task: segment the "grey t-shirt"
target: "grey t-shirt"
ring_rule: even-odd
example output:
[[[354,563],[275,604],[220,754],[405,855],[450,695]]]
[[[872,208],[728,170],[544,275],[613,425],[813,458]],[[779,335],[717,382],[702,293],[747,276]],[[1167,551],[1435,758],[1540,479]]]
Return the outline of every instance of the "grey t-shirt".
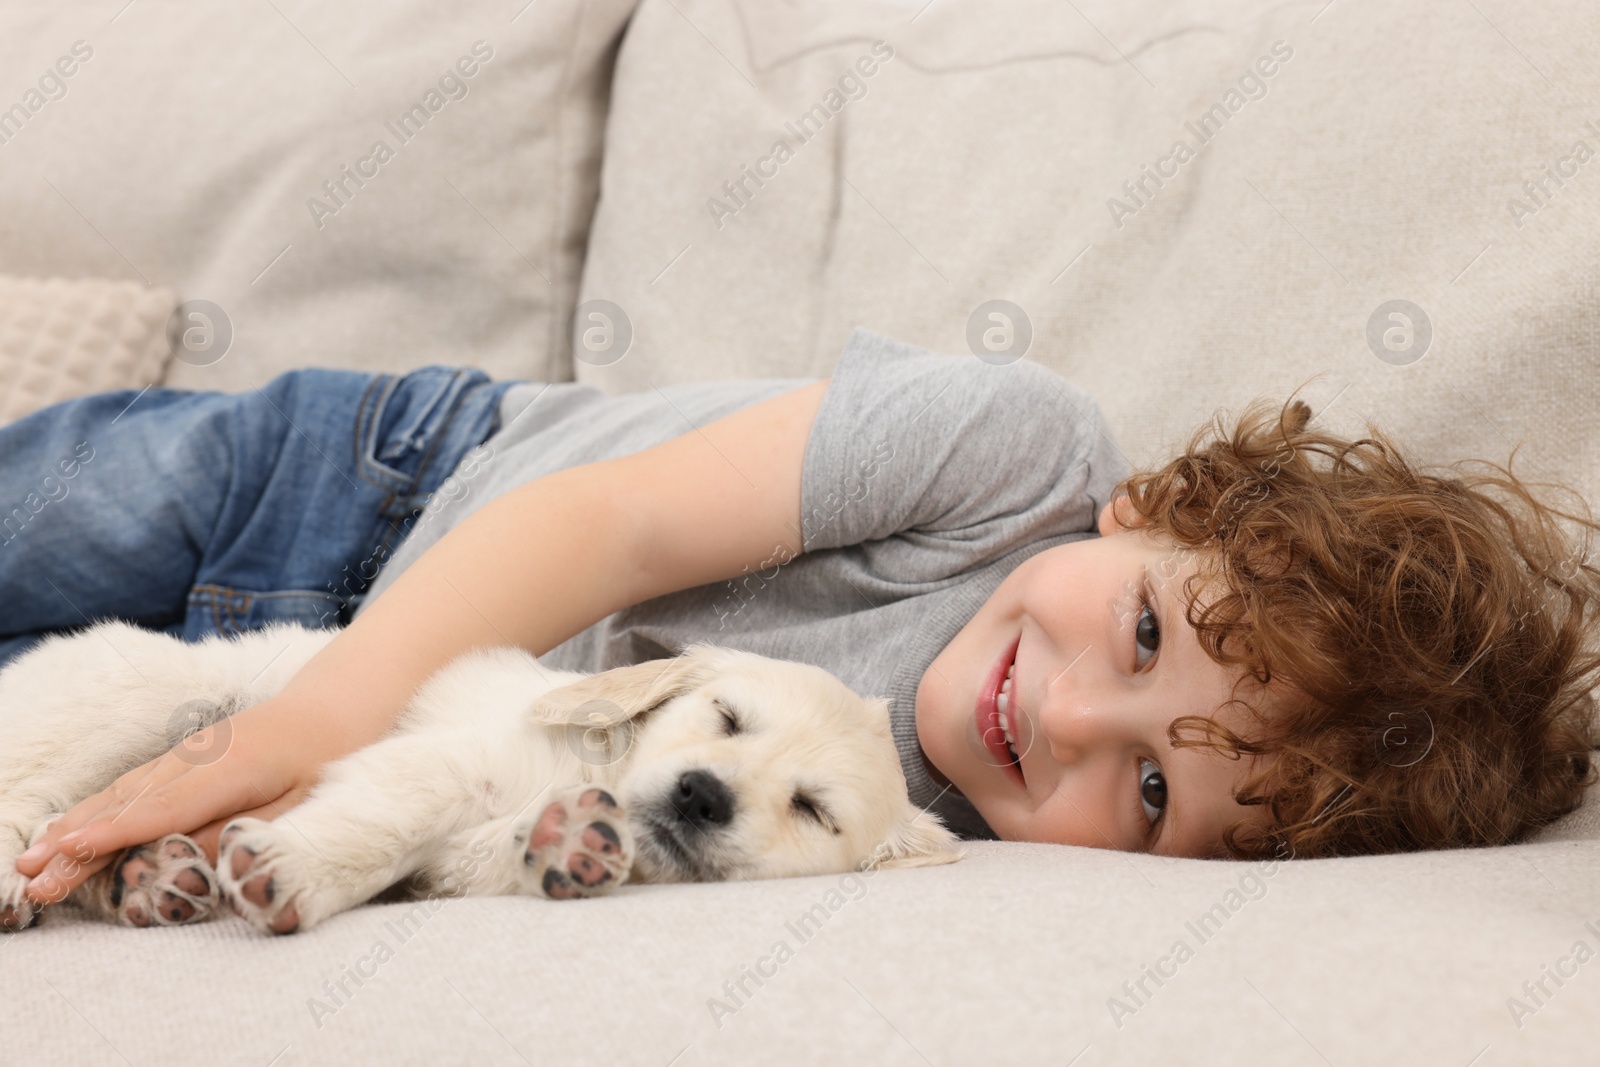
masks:
[[[940,355],[858,327],[849,338],[818,411],[804,450],[800,500],[803,554],[726,581],[685,589],[618,610],[539,658],[554,668],[590,672],[671,656],[697,640],[821,666],[863,695],[889,699],[892,728],[913,801],[934,811],[954,830],[968,837],[994,837],[974,808],[954,790],[941,790],[928,776],[916,737],[915,696],[926,668],[1016,566],[1039,551],[1093,535],[1095,518],[1129,468],[1107,433],[1096,402],[1041,365],[1024,359],[998,366],[967,355]],[[376,578],[356,614],[445,531],[488,500],[546,473],[639,451],[748,406],[818,379],[755,379],[680,384],[614,396],[588,384],[528,382],[510,389],[502,400],[499,430],[460,463]]]

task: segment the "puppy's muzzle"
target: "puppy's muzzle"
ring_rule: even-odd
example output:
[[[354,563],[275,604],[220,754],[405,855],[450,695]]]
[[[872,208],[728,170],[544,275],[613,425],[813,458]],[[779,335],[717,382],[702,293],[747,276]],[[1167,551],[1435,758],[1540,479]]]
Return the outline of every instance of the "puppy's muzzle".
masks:
[[[692,770],[681,775],[671,795],[671,805],[677,819],[699,830],[708,832],[724,826],[732,820],[735,810],[734,796],[722,780],[704,770]]]
[[[721,778],[703,769],[683,771],[677,779],[652,797],[633,806],[631,815],[642,856],[674,880],[716,881],[727,875],[727,858],[718,844],[738,812],[734,792]]]

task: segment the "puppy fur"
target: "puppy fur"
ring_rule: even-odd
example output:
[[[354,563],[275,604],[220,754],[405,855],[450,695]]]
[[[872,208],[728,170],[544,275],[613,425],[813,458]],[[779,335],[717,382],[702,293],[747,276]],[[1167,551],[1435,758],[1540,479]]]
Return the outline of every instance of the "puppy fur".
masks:
[[[226,902],[260,930],[297,932],[368,900],[448,895],[593,896],[623,883],[772,878],[952,862],[960,857],[953,834],[909,802],[882,699],[864,699],[820,668],[697,643],[678,656],[590,675],[552,670],[520,648],[473,650],[450,663],[421,685],[386,738],[330,764],[303,803],[270,821],[241,817],[223,829],[216,872],[183,834],[126,851],[66,899],[97,917],[127,925],[171,925],[205,920]],[[76,633],[52,636],[0,672],[0,928],[23,929],[35,919],[14,860],[59,814],[181,743],[180,758],[197,764],[221,757],[228,744],[227,717],[274,695],[337,633],[285,624],[195,643],[110,620]],[[189,741],[190,734],[217,723],[209,750]]]

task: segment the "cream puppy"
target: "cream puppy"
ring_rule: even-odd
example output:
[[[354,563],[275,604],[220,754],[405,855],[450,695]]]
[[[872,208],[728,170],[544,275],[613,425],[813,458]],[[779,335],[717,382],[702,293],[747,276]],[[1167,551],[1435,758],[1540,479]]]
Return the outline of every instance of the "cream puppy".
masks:
[[[223,828],[215,872],[192,840],[177,834],[125,852],[66,899],[99,917],[131,926],[173,925],[209,919],[224,901],[263,932],[293,933],[374,898],[522,894],[561,899],[606,893],[624,883],[787,877],[950,862],[960,857],[953,834],[909,802],[882,699],[864,699],[820,668],[697,643],[676,657],[589,675],[547,669],[524,650],[507,647],[473,651],[449,663],[421,686],[387,737],[331,764],[304,802],[272,821],[240,817]],[[21,930],[35,918],[14,860],[61,812],[174,746],[191,762],[215,760],[227,747],[225,727],[211,751],[186,746],[188,736],[277,693],[336,632],[282,624],[238,636],[191,643],[121,622],[103,622],[81,632],[51,637],[0,671],[0,926]]]

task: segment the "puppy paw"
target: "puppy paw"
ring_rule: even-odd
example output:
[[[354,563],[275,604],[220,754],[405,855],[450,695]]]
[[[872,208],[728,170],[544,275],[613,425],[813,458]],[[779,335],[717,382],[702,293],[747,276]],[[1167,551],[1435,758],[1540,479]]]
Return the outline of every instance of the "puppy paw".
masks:
[[[125,849],[113,864],[96,874],[84,885],[84,891],[96,898],[97,911],[121,925],[138,927],[183,925],[205,921],[213,915],[221,899],[216,877],[199,846],[182,834],[169,834],[153,843]]]
[[[16,870],[16,860],[25,846],[30,845],[41,837],[51,824],[65,813],[56,812],[42,819],[33,829],[32,833],[23,836],[20,840],[10,832],[0,830],[0,838],[7,846],[0,849],[0,932],[17,932],[33,925],[45,906],[29,899],[24,891],[31,879]]]
[[[25,889],[30,879],[15,870],[15,855],[0,855],[0,903],[0,932],[14,932],[29,928],[43,907],[26,898]]]
[[[522,879],[528,892],[557,900],[593,896],[609,892],[626,881],[635,849],[623,810],[611,794],[597,786],[577,786],[564,791],[536,817],[516,829],[514,839],[523,849]]]
[[[236,913],[264,932],[279,934],[293,933],[301,927],[299,888],[303,881],[294,850],[272,824],[256,818],[241,818],[228,823],[219,837],[217,872],[224,898]]]

